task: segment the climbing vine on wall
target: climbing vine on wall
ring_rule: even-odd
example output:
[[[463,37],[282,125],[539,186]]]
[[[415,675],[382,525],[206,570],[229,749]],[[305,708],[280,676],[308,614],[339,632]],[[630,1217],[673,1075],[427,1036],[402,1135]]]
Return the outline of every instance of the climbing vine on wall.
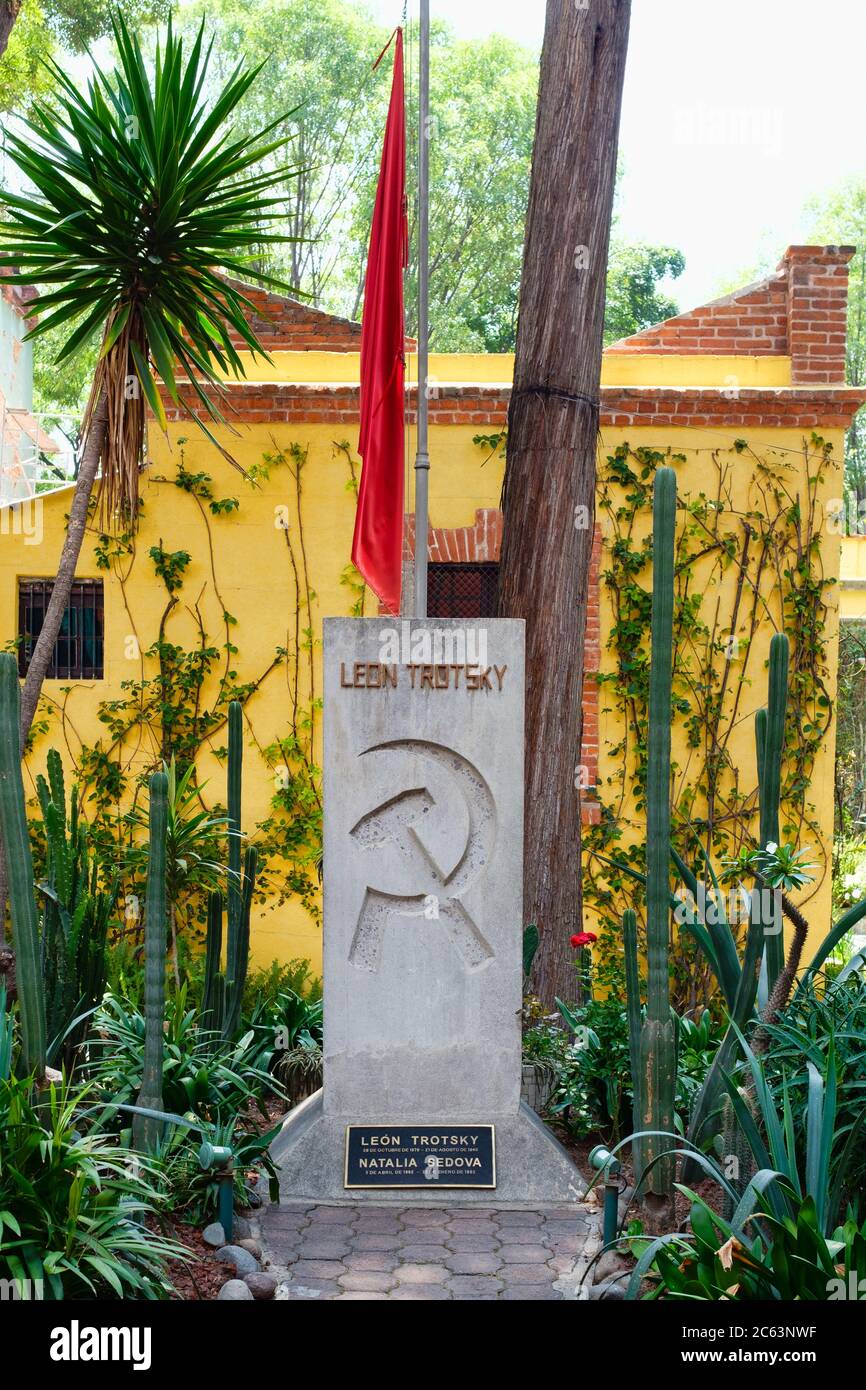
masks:
[[[823,854],[809,788],[817,753],[830,727],[833,710],[827,686],[828,587],[821,560],[821,485],[834,462],[831,445],[814,434],[799,453],[736,440],[730,448],[706,451],[706,486],[696,494],[681,493],[676,565],[674,740],[679,754],[672,771],[673,840],[689,863],[705,852],[716,862],[734,858],[751,837],[758,796],[753,758],[743,767],[734,746],[746,722],[744,694],[749,687],[763,697],[770,635],[781,625],[793,641],[782,799],[782,838]],[[623,442],[599,467],[598,508],[604,522],[605,560],[601,575],[613,613],[605,644],[613,660],[599,677],[601,710],[613,711],[621,738],[604,752],[615,770],[598,789],[601,823],[585,829],[584,896],[601,920],[600,973],[612,981],[620,969],[620,921],[623,907],[640,905],[633,881],[613,868],[611,858],[643,869],[644,836],[629,837],[632,822],[644,825],[652,544],[650,526],[653,475],[661,463],[684,464],[684,454],[631,447]],[[712,998],[712,981],[684,935],[674,941],[678,1004],[691,1008]],[[734,476],[746,468],[749,476],[748,500]]]
[[[52,743],[59,730],[93,824],[94,842],[105,865],[128,863],[134,829],[128,812],[136,808],[151,770],[174,757],[180,776],[206,750],[223,759],[229,701],[244,704],[247,740],[269,772],[273,788],[267,815],[248,831],[259,849],[258,898],[272,907],[297,896],[314,919],[319,919],[318,893],[321,852],[321,776],[314,754],[321,703],[316,681],[313,607],[316,596],[311,583],[304,519],[304,475],[308,451],[295,443],[270,451],[245,474],[248,485],[259,488],[277,469],[288,483],[285,500],[275,507],[274,524],[284,539],[290,598],[285,640],[255,672],[245,669],[238,620],[228,609],[220,588],[220,561],[230,554],[230,534],[219,531],[243,506],[237,497],[216,497],[211,475],[186,468],[182,440],[175,474],[150,480],[185,494],[199,516],[204,538],[203,550],[189,541],[209,575],[199,593],[190,591],[191,552],[186,549],[171,551],[161,541],[141,555],[134,535],[94,533],[96,566],[115,579],[128,624],[124,651],[136,674],[121,683],[120,696],[99,702],[98,717],[106,732],[96,743],[86,744],[75,730],[71,687],[63,689],[57,701],[45,700]],[[134,610],[132,569],[146,562],[166,594],[156,634],[147,646]],[[255,694],[276,679],[286,682],[286,724],[262,737],[255,718]],[[217,602],[220,631],[208,632],[203,601],[207,587]],[[204,811],[221,812],[219,793],[204,782],[197,792]],[[363,612],[364,588],[355,572],[345,574],[354,609]],[[334,454],[347,460],[350,487],[356,486],[356,463],[347,444],[334,444]],[[205,902],[197,904],[197,921],[203,921]]]

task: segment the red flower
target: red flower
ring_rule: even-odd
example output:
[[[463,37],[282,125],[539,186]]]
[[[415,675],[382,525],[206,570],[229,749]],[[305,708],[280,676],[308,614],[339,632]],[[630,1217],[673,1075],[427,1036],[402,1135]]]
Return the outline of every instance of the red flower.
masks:
[[[589,932],[583,932],[571,936],[570,941],[571,946],[575,948],[580,948],[592,945],[597,941],[597,936]]]

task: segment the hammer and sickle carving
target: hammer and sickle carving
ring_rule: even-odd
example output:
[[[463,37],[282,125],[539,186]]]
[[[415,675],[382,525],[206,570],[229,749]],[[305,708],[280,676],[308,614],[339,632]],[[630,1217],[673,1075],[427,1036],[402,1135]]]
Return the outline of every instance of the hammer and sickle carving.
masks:
[[[374,972],[378,968],[385,928],[392,917],[423,917],[431,899],[437,902],[438,916],[468,971],[483,968],[495,954],[460,899],[483,872],[492,855],[496,832],[495,807],[490,789],[478,770],[455,750],[421,740],[394,740],[365,749],[362,754],[390,750],[419,754],[445,770],[458,786],[468,811],[469,829],[466,844],[455,868],[446,876],[424,845],[415,829],[437,804],[426,786],[407,789],[365,814],[350,831],[351,838],[366,852],[390,843],[409,860],[421,880],[417,894],[395,895],[367,886],[349,953],[349,960],[356,968]]]

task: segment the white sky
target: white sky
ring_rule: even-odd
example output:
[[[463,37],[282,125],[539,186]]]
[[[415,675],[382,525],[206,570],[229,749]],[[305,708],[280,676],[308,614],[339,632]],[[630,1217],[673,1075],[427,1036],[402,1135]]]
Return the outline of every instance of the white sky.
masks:
[[[866,6],[859,0],[688,0],[634,0],[621,136],[621,152],[625,168],[620,209],[620,230],[630,238],[675,245],[684,251],[688,266],[673,291],[683,308],[691,307],[744,277],[761,261],[806,235],[805,203],[852,175],[866,175]],[[544,24],[545,0],[431,0],[432,14],[450,21],[460,36],[470,37],[498,31],[540,48]],[[369,0],[384,22],[399,22],[403,0]],[[410,0],[410,12],[417,14],[417,0]]]

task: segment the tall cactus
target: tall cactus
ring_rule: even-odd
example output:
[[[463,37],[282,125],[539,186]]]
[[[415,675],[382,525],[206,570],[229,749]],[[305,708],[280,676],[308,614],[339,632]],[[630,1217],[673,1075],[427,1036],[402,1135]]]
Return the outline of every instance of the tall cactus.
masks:
[[[777,958],[785,965],[781,910],[774,900],[768,913],[765,906],[767,895],[757,887],[750,900],[749,921],[736,991],[729,1005],[730,1023],[693,1106],[689,1123],[688,1138],[697,1145],[703,1145],[718,1132],[721,1122],[719,1105],[724,1089],[724,1079],[734,1066],[740,1050],[739,1036],[754,1013],[762,957],[766,956],[771,990],[781,970],[776,968]],[[778,842],[781,772],[788,687],[789,644],[786,635],[776,634],[771,641],[768,698],[768,705],[757,710],[755,717],[755,741],[759,798],[759,839],[762,850],[768,843]],[[693,1159],[686,1158],[680,1173],[684,1182],[692,1182],[701,1171]]]
[[[242,724],[242,705],[234,700],[229,707],[228,793],[229,878],[227,899],[228,913],[225,973],[221,969],[223,899],[220,893],[209,895],[203,1012],[207,1028],[230,1038],[238,1028],[249,957],[250,917],[257,867],[257,850],[248,845],[243,857],[243,874],[241,874]]]
[[[226,1037],[231,1037],[237,1029],[240,1021],[242,1000],[249,959],[250,925],[251,906],[257,867],[257,850],[252,846],[247,846],[244,856],[244,866],[240,897],[240,914],[237,932],[237,942],[233,974],[226,979],[226,1012],[223,1030]]]
[[[17,985],[22,1037],[22,1058],[25,1068],[41,1080],[46,1066],[46,1022],[37,907],[32,859],[27,823],[21,766],[19,736],[20,714],[20,693],[16,659],[12,653],[1,653],[0,658],[0,829],[5,850],[10,904],[16,957]]]
[[[212,1029],[221,1028],[223,1015],[218,996],[221,990],[218,981],[224,982],[224,977],[221,973],[222,929],[223,900],[220,891],[211,891],[208,897],[206,947],[204,981],[202,1004],[202,1016],[205,1028]]]
[[[47,754],[47,778],[38,774],[36,781],[47,848],[46,881],[38,886],[43,899],[41,952],[50,1058],[53,1062],[58,1050],[68,1072],[74,1064],[89,1024],[89,1012],[100,1002],[105,986],[107,936],[119,886],[115,880],[107,893],[100,890],[98,865],[90,853],[87,823],[81,817],[77,787],[72,786],[68,808],[61,756],[54,748]]]
[[[242,919],[241,852],[241,820],[243,741],[242,706],[238,701],[231,701],[228,715],[228,778],[227,798],[228,820],[228,862],[229,872],[227,897],[228,921],[226,960],[227,981],[229,985],[236,979],[240,962]]]
[[[636,913],[631,909],[627,909],[622,917],[626,986],[626,1008],[628,1025],[630,1066],[632,1078],[633,1099],[632,1110],[632,1128],[635,1133],[642,1129],[643,1095],[640,1060],[641,1026],[641,986],[640,981]],[[643,1168],[642,1154],[639,1141],[635,1140],[632,1146],[632,1164],[637,1178]]]
[[[672,468],[662,467],[656,473],[654,484],[653,523],[653,585],[647,767],[647,857],[646,892],[647,928],[647,1013],[640,1037],[640,1080],[643,1130],[673,1133],[676,1083],[676,1029],[670,1006],[669,967],[670,903],[670,791],[676,495],[676,476]],[[647,1205],[672,1209],[674,1165],[671,1157],[655,1162],[644,1183]],[[656,1137],[643,1140],[643,1159],[648,1166],[670,1145],[670,1141]]]
[[[168,777],[165,772],[154,772],[149,779],[149,835],[145,931],[145,1041],[142,1082],[137,1105],[152,1110],[163,1109],[162,1093],[165,1001],[165,971],[167,936],[166,858]],[[132,1123],[135,1146],[147,1152],[154,1152],[162,1133],[163,1121],[148,1115],[136,1114]]]
[[[788,688],[789,642],[785,634],[775,634],[770,643],[768,701],[766,711],[760,711],[756,721],[759,792],[759,833],[761,850],[769,843],[779,843],[779,815],[784,735]],[[772,923],[767,923],[766,952],[768,986],[770,993],[784,965],[784,941],[780,907],[775,907]]]

